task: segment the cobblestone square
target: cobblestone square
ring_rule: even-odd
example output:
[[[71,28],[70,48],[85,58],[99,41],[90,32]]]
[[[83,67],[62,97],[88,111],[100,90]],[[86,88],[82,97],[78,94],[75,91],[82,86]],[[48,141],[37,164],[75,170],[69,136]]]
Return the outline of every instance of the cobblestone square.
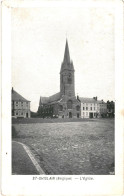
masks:
[[[105,175],[114,174],[114,119],[98,119],[91,121],[74,122],[56,123],[40,123],[18,124],[13,125],[18,132],[17,136],[14,140],[21,142],[27,145],[31,150],[39,164],[42,167],[46,174],[57,175]]]

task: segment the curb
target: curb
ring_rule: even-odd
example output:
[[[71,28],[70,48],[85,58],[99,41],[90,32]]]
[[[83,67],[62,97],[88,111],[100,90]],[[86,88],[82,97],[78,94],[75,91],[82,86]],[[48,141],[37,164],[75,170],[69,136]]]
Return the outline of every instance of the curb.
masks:
[[[40,175],[45,175],[45,173],[36,160],[34,156],[30,150],[29,147],[22,143],[15,141],[11,141],[14,142],[15,142],[22,145],[27,154],[31,160],[36,169]]]

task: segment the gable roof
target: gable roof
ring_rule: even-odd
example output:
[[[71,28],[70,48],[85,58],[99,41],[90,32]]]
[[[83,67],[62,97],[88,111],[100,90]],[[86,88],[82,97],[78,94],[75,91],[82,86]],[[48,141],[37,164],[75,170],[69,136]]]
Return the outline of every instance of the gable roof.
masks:
[[[51,102],[56,101],[60,99],[60,93],[61,92],[57,93],[49,97],[49,102]]]
[[[79,97],[79,100],[83,103],[100,103],[98,104],[102,103],[106,103],[102,100],[97,100],[94,98],[89,98],[83,97]]]
[[[60,98],[60,93],[61,92],[57,93],[49,97],[41,97],[41,102],[42,104],[46,104],[54,102],[59,100]]]
[[[12,88],[11,95],[12,93],[12,101],[20,101],[31,102],[29,101],[23,97]]]

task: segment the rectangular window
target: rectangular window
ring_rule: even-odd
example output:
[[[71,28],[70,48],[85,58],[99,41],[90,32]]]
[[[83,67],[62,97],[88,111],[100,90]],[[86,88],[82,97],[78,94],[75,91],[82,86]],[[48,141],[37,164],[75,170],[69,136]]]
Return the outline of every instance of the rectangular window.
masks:
[[[95,106],[94,109],[95,111]]]
[[[90,107],[90,110],[92,110],[92,107]]]
[[[83,110],[85,110],[85,107],[83,107]]]
[[[18,112],[16,112],[16,115],[18,115]]]
[[[86,107],[86,110],[88,110],[88,107]]]
[[[23,115],[23,112],[21,112],[21,115]]]

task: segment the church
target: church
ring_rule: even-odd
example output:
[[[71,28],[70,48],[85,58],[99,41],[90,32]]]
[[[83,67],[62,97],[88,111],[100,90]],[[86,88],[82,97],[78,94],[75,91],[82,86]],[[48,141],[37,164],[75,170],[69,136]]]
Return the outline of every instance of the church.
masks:
[[[77,98],[76,99],[75,92],[75,72],[73,62],[70,58],[68,43],[68,41],[66,40],[64,56],[63,61],[61,65],[60,74],[60,92],[57,93],[49,97],[43,97],[41,96],[40,98],[38,110],[37,112],[39,117],[43,117],[43,118],[47,117],[68,118],[79,118],[81,114],[80,107],[81,109],[81,103],[77,96]]]

